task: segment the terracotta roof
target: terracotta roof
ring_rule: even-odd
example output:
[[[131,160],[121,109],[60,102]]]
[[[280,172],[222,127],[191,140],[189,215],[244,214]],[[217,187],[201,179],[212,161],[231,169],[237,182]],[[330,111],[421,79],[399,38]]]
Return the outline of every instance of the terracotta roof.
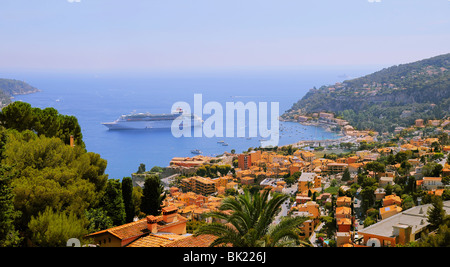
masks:
[[[335,215],[336,214],[351,214],[351,209],[352,208],[343,206],[341,207],[336,207]]]
[[[428,194],[434,194],[432,195],[442,196],[442,195],[444,191],[444,189],[436,189],[434,190],[428,191]]]
[[[147,217],[138,221],[111,228],[101,231],[89,234],[88,236],[93,236],[105,233],[109,233],[113,235],[122,240],[134,237],[140,236],[149,232],[147,225]],[[166,224],[162,222],[162,215],[153,217],[158,223],[157,227],[158,231],[163,231],[167,226],[171,226],[175,224],[182,223],[186,223],[187,219],[179,214],[177,214],[177,221],[172,223]]]
[[[343,197],[338,197],[336,201],[338,202],[342,202],[347,203],[345,202],[351,203],[351,201],[352,201],[350,197],[342,196]]]
[[[192,235],[185,238],[172,242],[165,244],[164,247],[209,247],[210,245],[217,237],[212,235],[200,235],[196,237]]]
[[[178,210],[177,207],[173,206],[169,206],[162,208],[162,212],[164,213],[177,211]]]
[[[352,223],[350,219],[346,218],[336,218],[337,225],[351,225]]]
[[[101,231],[89,234],[88,236],[92,236],[104,233],[109,233],[117,237],[122,240],[142,235],[148,232],[147,223],[147,218],[145,218],[138,221],[111,228]]]
[[[187,238],[188,236],[173,234],[150,234],[150,235],[143,237],[142,237],[135,241],[126,246],[128,247],[163,247],[163,246],[184,238]]]
[[[380,215],[390,212],[395,211],[398,213],[402,211],[402,208],[397,206],[398,205],[389,205],[391,206],[383,207],[379,209]]]

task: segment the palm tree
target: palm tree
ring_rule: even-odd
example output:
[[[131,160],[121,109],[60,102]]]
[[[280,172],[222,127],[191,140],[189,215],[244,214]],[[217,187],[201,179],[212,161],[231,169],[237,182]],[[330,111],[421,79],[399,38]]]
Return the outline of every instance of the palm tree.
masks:
[[[252,194],[246,189],[243,194],[236,197],[229,197],[225,199],[218,211],[212,212],[206,215],[215,218],[226,220],[226,224],[215,222],[205,225],[198,229],[194,235],[197,236],[204,234],[216,235],[217,239],[209,246],[222,246],[231,245],[234,247],[270,247],[283,246],[294,243],[301,244],[298,226],[302,224],[307,218],[303,217],[289,218],[285,218],[275,225],[271,225],[280,207],[290,196],[279,194],[275,195],[269,201],[269,190],[265,190],[261,193]],[[222,211],[232,211],[227,214]]]

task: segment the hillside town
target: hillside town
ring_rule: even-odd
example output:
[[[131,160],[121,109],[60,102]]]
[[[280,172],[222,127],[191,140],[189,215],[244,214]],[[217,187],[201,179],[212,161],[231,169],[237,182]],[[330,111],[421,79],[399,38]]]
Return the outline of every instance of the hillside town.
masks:
[[[213,235],[192,235],[197,226],[214,221],[207,213],[219,210],[224,198],[242,194],[244,189],[255,191],[270,190],[272,195],[284,194],[290,197],[282,206],[274,224],[286,217],[306,217],[300,229],[302,238],[309,246],[324,247],[364,247],[381,246],[385,247],[406,246],[420,239],[423,233],[429,233],[431,222],[427,219],[433,198],[442,198],[445,214],[450,214],[450,144],[449,131],[450,119],[425,121],[418,120],[408,128],[397,129],[394,134],[355,130],[343,119],[337,119],[330,113],[313,114],[317,125],[328,127],[339,126],[344,137],[336,140],[316,142],[302,141],[288,146],[265,149],[257,148],[238,154],[226,153],[216,157],[198,155],[191,157],[174,157],[168,166],[157,172],[168,196],[163,200],[162,215],[135,218],[134,222],[89,234],[98,246],[157,247],[207,247],[216,239]],[[156,173],[149,171],[132,175],[134,186],[143,187],[145,178]],[[301,123],[312,123],[310,118],[300,116],[296,119]]]

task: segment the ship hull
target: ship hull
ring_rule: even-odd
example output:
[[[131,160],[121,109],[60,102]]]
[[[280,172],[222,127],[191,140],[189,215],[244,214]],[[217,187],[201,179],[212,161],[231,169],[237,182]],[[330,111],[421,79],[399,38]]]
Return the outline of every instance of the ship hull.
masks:
[[[119,121],[107,123],[101,123],[106,127],[111,130],[116,130],[139,129],[168,129],[172,127],[173,120],[162,120],[160,121]],[[192,121],[191,123],[191,127],[197,127],[202,125],[201,121]]]

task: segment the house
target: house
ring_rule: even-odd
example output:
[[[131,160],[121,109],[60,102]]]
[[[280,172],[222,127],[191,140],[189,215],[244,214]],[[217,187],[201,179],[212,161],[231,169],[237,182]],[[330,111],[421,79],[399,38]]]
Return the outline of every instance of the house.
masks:
[[[181,186],[180,186],[183,191],[183,192],[187,192],[191,191],[196,193],[199,194],[206,195],[214,193],[217,191],[216,186],[216,182],[209,178],[199,177],[201,176],[196,176],[194,177],[184,178],[181,182]]]
[[[351,248],[352,244],[351,246],[352,241],[351,240],[351,236],[349,232],[347,231],[338,231],[336,234],[336,246],[339,247],[346,247],[350,246]]]
[[[346,162],[344,163],[351,164],[358,163],[356,162],[360,159],[356,156],[353,156],[346,158]]]
[[[152,235],[156,235],[159,233],[168,233],[179,236],[186,234],[186,225],[187,219],[180,215],[177,208],[170,206],[162,209],[162,215],[158,216],[147,216],[146,218],[133,222],[104,230],[89,234],[87,237],[93,239],[95,244],[102,247],[124,247],[133,243],[142,238]],[[161,237],[153,238],[146,238],[154,240],[147,240],[149,244],[164,244],[168,241]]]
[[[336,207],[335,213],[335,217],[338,218],[346,218],[350,219],[351,217],[351,209],[352,208],[343,206],[341,207]]]
[[[357,173],[359,168],[361,168],[362,169],[364,165],[361,163],[349,163],[348,166],[349,172],[352,173]]]
[[[242,170],[244,170],[248,169],[252,166],[253,162],[257,162],[257,161],[261,160],[261,151],[257,150],[259,151],[253,151],[247,154],[239,154],[238,157],[238,167]]]
[[[321,186],[321,177],[319,176],[315,173],[311,173],[303,172],[299,178],[298,181],[298,191],[302,192],[311,188],[317,188]]]
[[[320,217],[320,213],[319,206],[315,201],[309,201],[305,203],[297,206],[296,209],[301,212],[308,212],[309,214],[308,218],[309,217],[316,218]]]
[[[252,177],[246,176],[248,177],[245,177],[241,178],[241,184],[245,185],[249,185],[254,183],[254,178]]]
[[[323,193],[319,195],[316,199],[317,202],[319,202],[323,204],[327,202],[331,201],[331,193]]]
[[[345,206],[346,207],[350,207],[352,202],[352,199],[351,198],[346,196],[341,196],[343,197],[338,197],[336,201],[336,205],[337,207],[341,207]]]
[[[306,122],[309,118],[305,116],[298,116],[298,120],[297,118],[298,122]]]
[[[423,180],[422,186],[426,189],[430,190],[435,189],[437,189],[443,187],[442,180],[442,178],[440,177],[424,177]]]
[[[305,221],[304,221],[302,225],[299,226],[299,227],[304,234],[305,237],[308,238],[311,236],[314,231],[316,223],[315,224],[315,220],[310,219]],[[303,216],[307,217],[305,215],[301,215],[301,213],[295,213],[292,215],[297,216]]]
[[[385,189],[383,188],[377,188],[374,192],[376,199],[376,200],[380,200],[383,199],[386,194]]]
[[[427,193],[432,195],[441,196],[442,196],[443,192],[444,194],[444,189],[434,189],[427,192]]]
[[[415,121],[415,126],[418,127],[424,127],[424,120],[422,119],[418,119],[416,120]]]
[[[383,220],[401,212],[402,210],[402,208],[397,206],[398,205],[391,205],[389,206],[381,207],[379,210],[379,214],[381,219]]]
[[[334,118],[334,114],[331,113],[321,112],[319,114],[319,119],[322,119],[328,121],[332,121]]]
[[[309,201],[296,207],[295,206],[296,211],[293,211],[292,215],[295,217],[308,217],[309,219],[304,222],[300,227],[300,228],[303,232],[304,233],[306,238],[309,238],[313,232],[315,228],[315,227],[319,222],[320,213],[319,206],[316,202],[312,201]]]
[[[344,163],[330,163],[326,165],[329,172],[334,173],[338,173],[343,172],[348,168],[348,164]]]
[[[413,207],[369,226],[359,231],[359,235],[363,236],[361,246],[376,247],[380,246],[385,247],[394,247],[398,244],[406,244],[412,241],[419,239],[423,231],[427,230],[429,225],[427,211],[431,204],[426,204]],[[450,201],[443,201],[443,207],[447,214],[450,214]]]
[[[299,204],[303,204],[309,202],[307,201],[311,201],[311,197],[299,195],[297,195],[296,198],[296,203]]]
[[[428,120],[428,125],[437,127],[441,124],[440,120]]]
[[[402,201],[400,197],[393,194],[394,195],[389,195],[384,197],[382,200],[383,207],[394,205],[400,206]]]
[[[308,162],[312,162],[315,158],[316,157],[314,153],[307,151],[299,151],[298,154],[304,161]]]
[[[347,233],[351,231],[352,220],[348,218],[336,218],[337,230],[337,232],[347,232]]]
[[[394,178],[392,177],[380,177],[379,184],[379,186],[384,187],[388,185],[388,184],[392,186],[393,184],[394,186]]]

